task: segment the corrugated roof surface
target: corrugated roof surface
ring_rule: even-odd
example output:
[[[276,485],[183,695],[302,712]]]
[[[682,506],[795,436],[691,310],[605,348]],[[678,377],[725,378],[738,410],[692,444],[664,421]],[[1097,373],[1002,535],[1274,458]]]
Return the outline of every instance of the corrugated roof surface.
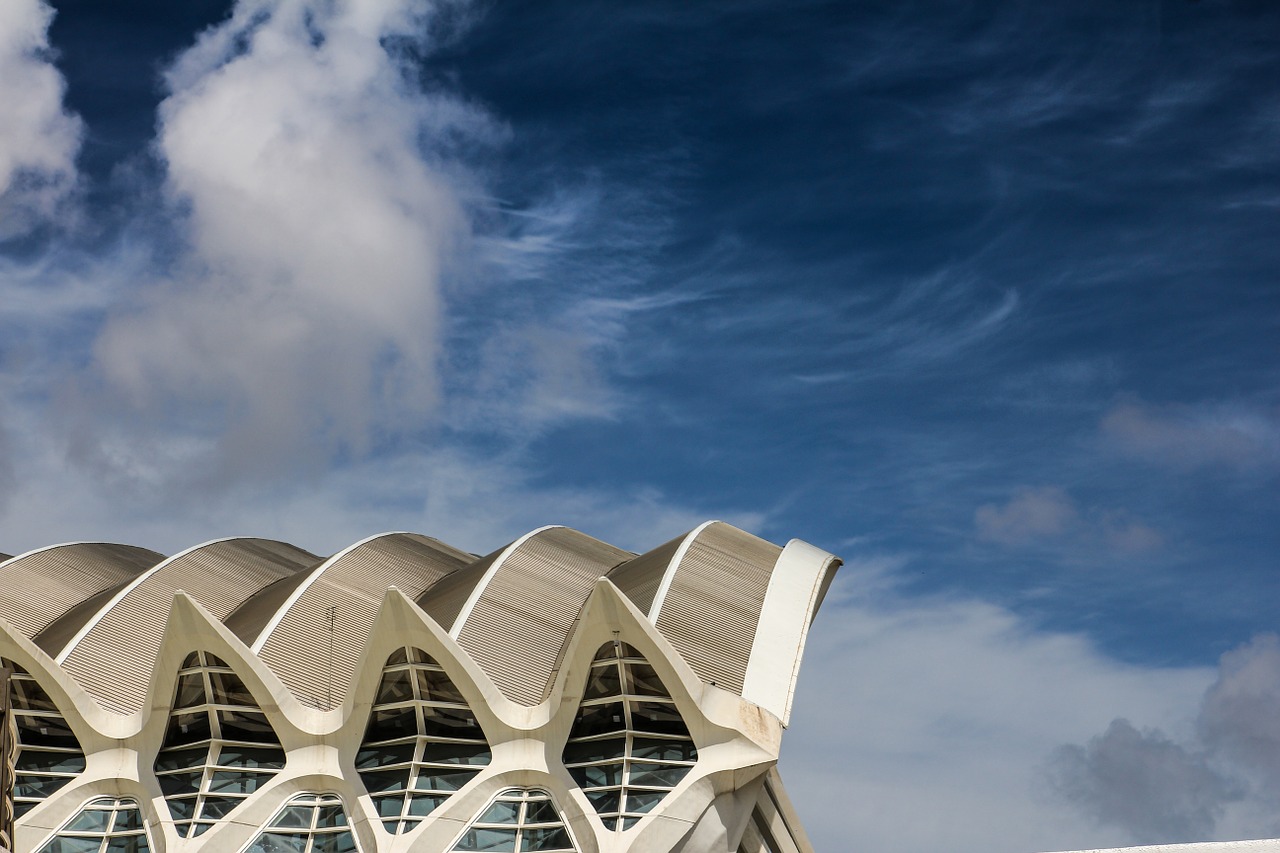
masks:
[[[418,534],[390,534],[371,540],[332,560],[289,608],[262,643],[259,655],[301,701],[326,711],[343,701],[387,587],[396,586],[411,600],[428,587],[474,560],[473,556],[438,541]]]
[[[86,600],[104,591],[119,587],[163,560],[165,556],[146,549],[123,545],[100,543],[78,543],[47,548],[12,559],[0,567],[0,614],[30,637],[34,637]],[[76,625],[77,629],[92,614],[86,614]]]
[[[655,623],[657,628],[682,654],[695,672],[703,679],[740,694],[770,576],[782,549],[725,523],[717,522],[706,527],[690,545],[675,572]]]
[[[111,608],[99,614],[87,633],[67,653],[61,665],[108,708],[123,714],[141,709],[174,593],[181,588],[217,618],[224,618],[255,592],[287,575],[315,566],[322,558],[286,543],[248,538],[217,541],[176,556],[143,579]]]
[[[686,536],[681,536],[616,567],[608,575],[609,580],[622,592],[627,595],[642,613],[648,614],[658,589],[668,566]]]
[[[481,558],[472,560],[468,565],[438,581],[418,596],[417,604],[447,632],[452,630],[453,625],[475,588],[495,561],[504,553],[510,544]]]
[[[457,634],[459,644],[466,649],[507,697],[518,703],[531,706],[541,703],[546,697],[561,649],[582,607],[599,577],[634,555],[569,528],[557,527],[544,530],[525,540],[508,555],[482,592]]]

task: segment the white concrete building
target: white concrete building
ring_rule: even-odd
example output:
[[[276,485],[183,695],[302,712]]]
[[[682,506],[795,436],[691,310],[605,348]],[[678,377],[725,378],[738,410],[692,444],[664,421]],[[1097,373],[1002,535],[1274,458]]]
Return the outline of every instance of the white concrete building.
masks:
[[[17,734],[14,849],[23,853],[132,853],[136,851],[218,851],[222,853],[367,853],[495,851],[802,853],[811,849],[774,769],[809,626],[840,560],[800,541],[779,547],[723,523],[713,522],[639,556],[559,526],[540,529],[483,558],[413,533],[374,536],[326,559],[278,541],[228,538],[169,557],[128,546],[84,542],[42,549],[0,561],[0,657],[15,669],[11,692]]]

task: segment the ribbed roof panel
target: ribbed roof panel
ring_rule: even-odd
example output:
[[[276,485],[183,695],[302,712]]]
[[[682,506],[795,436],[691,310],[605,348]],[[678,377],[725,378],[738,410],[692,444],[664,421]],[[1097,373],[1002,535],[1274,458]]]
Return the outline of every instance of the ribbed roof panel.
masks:
[[[388,587],[395,586],[409,598],[416,598],[428,587],[474,560],[473,556],[426,536],[396,533],[374,538],[333,559],[293,602],[263,642],[258,654],[302,702],[327,711],[343,700],[354,676],[354,671]]]
[[[481,558],[472,560],[468,565],[441,579],[417,596],[417,604],[443,628],[447,631],[451,631],[455,622],[475,589],[492,566],[510,546],[510,544]]]
[[[627,595],[643,614],[649,612],[668,566],[686,537],[681,536],[618,566],[608,573],[608,578],[622,592]]]
[[[706,527],[690,544],[675,572],[655,623],[657,628],[677,648],[699,677],[740,695],[770,577],[782,548],[719,521]]]
[[[143,548],[107,543],[77,543],[47,548],[7,560],[0,568],[0,615],[32,638],[88,599],[127,582],[163,560],[163,555]],[[93,614],[85,614],[79,625]]]
[[[597,579],[634,555],[569,528],[553,527],[529,537],[509,553],[478,598],[457,635],[459,644],[465,648],[509,699],[531,707],[544,701],[564,643]]]
[[[214,542],[176,556],[147,575],[114,604],[94,618],[87,633],[67,651],[62,666],[109,709],[121,713],[133,713],[142,707],[174,593],[181,589],[221,620],[257,591],[289,575],[316,565],[322,558],[282,542],[244,538]]]

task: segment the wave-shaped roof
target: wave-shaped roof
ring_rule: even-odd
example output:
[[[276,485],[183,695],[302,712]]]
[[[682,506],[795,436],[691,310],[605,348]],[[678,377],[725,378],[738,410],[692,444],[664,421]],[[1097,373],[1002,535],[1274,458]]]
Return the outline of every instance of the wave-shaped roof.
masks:
[[[447,633],[511,703],[532,708],[547,700],[587,599],[604,577],[646,618],[702,681],[747,698],[786,720],[795,673],[807,630],[838,559],[795,540],[784,549],[722,522],[709,522],[639,556],[566,527],[539,528],[482,558],[419,534],[393,533],[371,537],[327,559],[282,542],[241,538],[210,542],[169,558],[130,545],[66,544],[0,562],[0,616],[36,642],[106,709],[127,715],[141,710],[175,594],[181,589],[256,654],[302,704],[326,711],[345,702],[388,589],[395,587]]]

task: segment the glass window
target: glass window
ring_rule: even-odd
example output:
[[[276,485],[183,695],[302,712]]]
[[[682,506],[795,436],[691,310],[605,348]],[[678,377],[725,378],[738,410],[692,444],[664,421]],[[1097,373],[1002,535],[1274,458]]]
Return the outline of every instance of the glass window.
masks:
[[[180,837],[192,838],[205,832],[271,779],[285,764],[285,755],[266,716],[261,712],[243,681],[220,659],[206,652],[194,652],[185,659],[176,689],[174,707],[154,768]]]
[[[661,801],[685,777],[698,758],[696,746],[676,706],[653,667],[632,646],[616,641],[603,645],[595,656],[583,693],[583,699],[563,753],[563,761],[609,830],[627,830]]]
[[[414,828],[452,793],[470,782],[490,760],[490,749],[480,726],[461,693],[441,666],[421,649],[403,647],[393,652],[387,661],[356,762],[360,775],[387,832],[400,835]]]
[[[453,846],[450,851],[505,851],[509,853],[576,853],[577,847],[573,842],[562,815],[548,792],[538,789],[511,789],[499,793],[494,799],[467,828]]]
[[[51,838],[38,848],[37,853],[141,853],[150,849],[148,835],[136,801],[129,798],[105,798],[91,800]]]
[[[244,853],[359,853],[359,847],[350,829],[341,799],[331,794],[303,794],[290,799],[256,838],[245,849]]]
[[[65,785],[85,768],[85,758],[78,740],[48,694],[30,674],[16,664],[0,659],[0,664],[13,669],[9,684],[11,708],[16,737],[13,756],[14,778],[14,816],[20,818],[41,801]]]

